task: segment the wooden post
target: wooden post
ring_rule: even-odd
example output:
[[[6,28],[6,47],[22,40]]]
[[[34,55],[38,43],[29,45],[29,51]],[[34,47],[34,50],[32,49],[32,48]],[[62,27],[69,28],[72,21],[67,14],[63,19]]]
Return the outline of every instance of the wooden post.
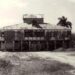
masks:
[[[63,39],[63,50],[65,48],[65,44]]]
[[[45,35],[44,36],[46,40],[47,35],[46,37],[47,31],[46,29],[45,31]]]
[[[3,43],[5,44],[1,43],[4,45],[3,48],[4,52],[6,50],[7,52],[6,45],[6,41]]]
[[[13,50],[14,52],[14,47],[15,41],[13,41]]]
[[[38,42],[39,52],[41,49],[40,45],[41,47],[40,42],[40,41]]]
[[[49,47],[48,42],[48,40],[46,44],[47,46],[47,51]]]
[[[24,30],[22,31],[23,35],[23,39],[21,40],[24,40]]]
[[[30,42],[29,40],[29,52],[30,50],[31,40]]]
[[[1,48],[0,48],[2,51],[2,40],[1,43]]]
[[[73,47],[70,45],[72,45],[72,41],[70,39],[69,42],[69,48]]]
[[[21,41],[21,52],[22,50],[22,39]]]
[[[54,40],[54,49],[56,49],[56,40]]]

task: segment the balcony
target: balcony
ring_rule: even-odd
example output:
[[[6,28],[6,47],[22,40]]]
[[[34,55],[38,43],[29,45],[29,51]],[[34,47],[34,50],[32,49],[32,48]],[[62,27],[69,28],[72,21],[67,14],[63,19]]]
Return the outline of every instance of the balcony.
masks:
[[[69,37],[65,37],[65,40],[69,40]]]
[[[25,37],[24,40],[45,40],[44,37]]]
[[[0,37],[0,41],[4,41],[4,38],[2,37]]]

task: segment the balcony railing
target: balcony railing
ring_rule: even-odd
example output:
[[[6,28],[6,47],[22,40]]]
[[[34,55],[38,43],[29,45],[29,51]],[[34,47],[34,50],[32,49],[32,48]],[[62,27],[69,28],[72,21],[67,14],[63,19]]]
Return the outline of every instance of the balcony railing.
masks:
[[[0,37],[0,41],[4,41],[4,38],[2,37]]]
[[[43,37],[25,37],[24,40],[45,40],[45,38]]]
[[[66,32],[62,31],[64,32],[58,31],[50,31],[46,30],[48,31],[42,30],[24,30],[24,32],[18,31],[20,32],[16,31],[18,32],[13,32],[12,30],[11,34],[9,30],[5,35],[5,31],[0,37],[1,42],[2,41],[8,39],[7,40],[11,39],[10,40],[12,39],[12,41],[15,40],[69,40],[71,35],[71,32],[65,31]],[[5,39],[5,38],[6,38],[6,39]]]

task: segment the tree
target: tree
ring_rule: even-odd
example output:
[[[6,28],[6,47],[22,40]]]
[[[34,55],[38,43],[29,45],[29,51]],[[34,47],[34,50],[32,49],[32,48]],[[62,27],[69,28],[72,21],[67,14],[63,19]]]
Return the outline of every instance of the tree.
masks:
[[[60,21],[56,24],[58,25],[70,28],[72,28],[72,23],[69,21],[67,21],[67,18],[63,16],[57,19]]]
[[[38,20],[32,20],[32,25],[38,28],[42,28],[37,21]]]

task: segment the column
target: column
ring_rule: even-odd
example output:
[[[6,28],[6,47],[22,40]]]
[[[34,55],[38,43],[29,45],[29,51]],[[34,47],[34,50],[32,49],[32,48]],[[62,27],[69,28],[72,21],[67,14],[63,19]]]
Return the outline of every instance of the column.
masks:
[[[49,50],[49,45],[47,40],[46,46],[47,44],[47,50]]]
[[[54,49],[56,49],[56,40],[54,40]]]
[[[1,49],[1,40],[0,42],[0,51]]]
[[[65,44],[63,39],[63,43],[61,44],[63,44],[63,48],[65,48]]]
[[[2,50],[2,40],[1,43],[0,49]]]
[[[41,47],[40,42],[40,41],[38,42],[39,52],[41,48],[40,45]]]
[[[2,46],[3,44],[2,48],[5,52],[6,49],[7,52],[6,47],[6,41],[3,43],[2,41]]]
[[[15,41],[13,41],[13,50],[14,52],[14,47]]]
[[[46,40],[46,36],[47,30],[43,31],[45,32],[45,36],[44,36]]]
[[[21,41],[21,52],[22,50],[22,39]]]
[[[30,42],[29,40],[29,52],[30,50],[31,40]]]

